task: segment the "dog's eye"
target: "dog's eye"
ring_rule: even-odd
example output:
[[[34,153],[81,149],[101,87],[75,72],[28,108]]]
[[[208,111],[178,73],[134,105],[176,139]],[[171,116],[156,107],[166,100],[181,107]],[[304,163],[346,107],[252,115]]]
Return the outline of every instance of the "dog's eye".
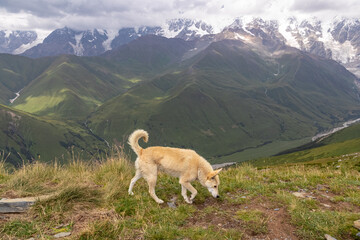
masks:
[[[215,184],[214,188],[218,187],[216,186]]]

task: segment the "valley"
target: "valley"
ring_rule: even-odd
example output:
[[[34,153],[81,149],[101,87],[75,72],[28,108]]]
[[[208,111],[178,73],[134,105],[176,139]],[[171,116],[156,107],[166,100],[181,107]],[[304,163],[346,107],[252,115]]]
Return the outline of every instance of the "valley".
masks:
[[[343,66],[335,61],[297,49],[286,44],[278,33],[270,31],[275,26],[258,20],[251,23],[235,22],[218,34],[202,35],[190,39],[172,38],[146,34],[96,56],[63,55],[34,58],[4,54],[0,54],[0,103],[4,109],[0,149],[5,157],[11,152],[10,164],[18,165],[23,161],[33,161],[39,159],[47,163],[72,152],[73,147],[88,157],[99,159],[114,145],[123,145],[127,150],[126,137],[136,128],[146,129],[150,134],[149,146],[158,145],[194,149],[213,163],[230,162],[240,162],[268,156],[298,147],[311,141],[312,137],[337,125],[360,116],[360,94],[357,85],[359,80]],[[36,125],[43,124],[47,137],[37,134]],[[19,121],[14,125],[10,117],[14,114],[22,119],[33,119],[30,121]]]

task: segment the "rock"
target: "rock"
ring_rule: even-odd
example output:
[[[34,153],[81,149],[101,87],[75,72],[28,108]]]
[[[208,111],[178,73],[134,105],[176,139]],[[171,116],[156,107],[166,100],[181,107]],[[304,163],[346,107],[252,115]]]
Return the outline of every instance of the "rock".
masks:
[[[327,234],[325,234],[325,239],[328,240],[337,240],[337,239]]]
[[[360,230],[360,219],[355,221],[354,222],[354,227]]]
[[[168,206],[171,208],[176,208],[176,204],[175,203],[177,199],[177,197],[175,196],[171,198],[169,202],[167,202]]]
[[[34,204],[34,202],[26,201],[20,201],[18,202],[0,202],[0,213],[21,213],[27,210],[27,208]]]
[[[325,206],[323,207],[331,208],[331,206],[327,204],[321,203],[321,205]]]
[[[281,209],[279,208],[275,208],[274,211],[279,211]]]
[[[360,237],[360,232],[359,232],[355,235],[358,237]]]
[[[304,192],[293,192],[293,195],[300,198],[306,198],[306,193]]]
[[[62,232],[54,235],[55,238],[59,238],[66,237],[71,235],[71,232]]]
[[[25,211],[38,200],[44,199],[50,196],[40,196],[38,197],[28,197],[22,198],[8,199],[4,198],[0,200],[0,213],[21,213]]]
[[[62,228],[67,227],[71,224],[61,224],[57,226],[56,225],[55,229],[59,229]]]
[[[174,202],[167,202],[167,205],[171,208],[176,208],[176,206]]]

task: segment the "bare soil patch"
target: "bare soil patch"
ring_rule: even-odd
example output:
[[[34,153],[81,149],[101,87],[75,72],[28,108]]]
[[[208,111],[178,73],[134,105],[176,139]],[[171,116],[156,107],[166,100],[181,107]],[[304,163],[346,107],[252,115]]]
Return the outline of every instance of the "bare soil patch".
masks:
[[[243,233],[243,239],[284,239],[293,240],[300,239],[295,235],[296,229],[290,222],[290,216],[282,205],[264,197],[259,197],[243,204],[232,204],[226,201],[220,202],[210,198],[203,203],[199,204],[195,204],[198,210],[188,220],[186,227],[190,227],[195,225],[204,228],[213,227],[224,230],[229,229],[234,229]],[[265,218],[265,222],[267,229],[266,233],[258,233],[256,229],[247,222],[243,221],[236,216],[237,212],[242,210],[247,211],[260,211]],[[211,211],[207,210],[203,212],[208,206],[213,208],[215,210]]]

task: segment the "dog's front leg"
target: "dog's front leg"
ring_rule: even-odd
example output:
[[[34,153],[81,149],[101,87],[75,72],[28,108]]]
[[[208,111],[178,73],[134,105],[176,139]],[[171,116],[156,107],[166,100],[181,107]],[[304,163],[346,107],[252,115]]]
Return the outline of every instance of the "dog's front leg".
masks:
[[[182,189],[181,193],[185,201],[190,204],[193,202],[191,201],[190,201],[187,195],[187,189],[182,185],[181,184]]]
[[[191,204],[193,200],[197,194],[197,191],[189,182],[183,181],[180,180],[180,184],[182,185],[182,195],[184,198],[186,202]],[[189,190],[191,193],[191,195],[190,199],[188,198],[186,194],[186,190]]]

